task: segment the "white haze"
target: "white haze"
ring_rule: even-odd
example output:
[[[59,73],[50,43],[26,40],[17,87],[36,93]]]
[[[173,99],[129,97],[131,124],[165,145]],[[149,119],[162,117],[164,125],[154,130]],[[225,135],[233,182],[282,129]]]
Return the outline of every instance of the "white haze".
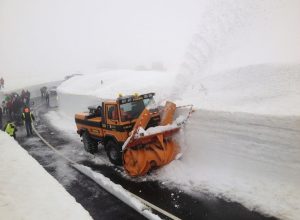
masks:
[[[185,74],[210,74],[230,68],[265,63],[300,63],[300,29],[298,24],[300,19],[300,2],[296,0],[290,0],[286,1],[278,0],[225,1],[221,0],[147,0],[131,0],[125,1],[109,0],[67,0],[63,1],[55,0],[29,0],[25,1],[17,0],[0,0],[0,76],[5,76],[7,88],[15,88],[56,79],[62,79],[65,75],[73,73],[88,73],[99,72],[104,69],[132,69],[143,66],[149,68],[154,63],[159,62],[163,64],[165,69]],[[193,76],[185,76],[186,84],[190,83],[187,79],[193,80]],[[180,68],[183,62],[186,68]]]
[[[0,0],[0,76],[4,76],[7,80],[7,85],[22,86],[55,78],[60,79],[67,74],[81,72],[96,72],[104,68],[133,68],[140,66],[151,67],[152,63],[161,62],[168,69],[176,69],[183,59],[186,48],[193,34],[197,32],[197,26],[205,1],[190,0],[186,1],[166,0],[143,1],[137,0],[122,1],[112,0],[92,0],[88,1],[78,0],[51,0],[46,1],[32,0],[25,1],[15,0]]]
[[[184,79],[193,82],[191,75],[200,75],[205,76],[215,74],[222,71],[234,68],[252,65],[274,63],[279,64],[296,63],[300,63],[300,30],[299,26],[300,14],[300,2],[296,0],[283,1],[279,0],[264,0],[238,1],[230,0],[226,1],[212,0],[208,6],[199,21],[199,30],[190,43],[181,73],[185,75]],[[189,73],[189,77],[185,76]]]

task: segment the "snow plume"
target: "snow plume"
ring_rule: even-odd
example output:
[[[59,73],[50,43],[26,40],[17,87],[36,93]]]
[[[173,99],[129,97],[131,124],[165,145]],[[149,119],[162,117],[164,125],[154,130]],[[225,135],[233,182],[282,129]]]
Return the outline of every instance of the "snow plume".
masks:
[[[260,1],[256,0],[238,1],[223,1],[215,0],[210,2],[203,15],[200,21],[199,27],[199,31],[194,37],[187,51],[185,62],[183,63],[182,74],[201,75],[213,74],[215,70],[222,70],[235,67],[255,64],[275,62],[300,62],[300,48],[299,44],[300,36],[300,30],[297,23],[300,19],[300,2],[295,0],[285,1],[272,0]],[[185,75],[185,80],[190,78]],[[192,82],[192,78],[188,81]]]
[[[184,74],[189,74],[192,76],[200,73],[202,74],[208,70],[213,62],[215,56],[220,53],[226,44],[225,41],[241,28],[246,25],[249,25],[249,21],[252,19],[251,15],[255,10],[257,1],[243,1],[239,2],[230,0],[231,1],[218,1],[214,0],[207,6],[206,11],[201,18],[199,26],[199,32],[195,34],[193,39],[189,46],[186,54],[186,58],[183,64],[182,73],[179,77],[181,81],[183,75],[186,81],[187,79],[186,86],[191,79]]]
[[[186,58],[177,77],[177,82],[173,92],[173,96],[186,101],[202,108],[224,111],[238,111],[265,114],[270,114],[269,109],[273,109],[271,114],[299,114],[300,105],[296,105],[291,103],[299,103],[299,93],[293,89],[283,95],[282,90],[288,91],[289,84],[294,84],[299,88],[300,84],[298,80],[300,57],[300,31],[298,24],[300,17],[300,2],[292,0],[288,1],[257,1],[212,1],[206,9],[199,26],[199,31],[194,37],[187,51]],[[244,103],[244,97],[250,103],[249,97],[243,94],[250,90],[255,93],[251,106]],[[278,106],[279,102],[290,105],[294,105],[292,109],[287,111]],[[277,102],[271,101],[275,106],[270,105],[271,97],[278,97]],[[268,77],[272,77],[270,81],[272,86],[268,85],[267,92],[263,87],[269,83]],[[231,98],[231,103],[226,101]],[[267,95],[270,99],[264,99]],[[259,92],[255,91],[259,87]]]

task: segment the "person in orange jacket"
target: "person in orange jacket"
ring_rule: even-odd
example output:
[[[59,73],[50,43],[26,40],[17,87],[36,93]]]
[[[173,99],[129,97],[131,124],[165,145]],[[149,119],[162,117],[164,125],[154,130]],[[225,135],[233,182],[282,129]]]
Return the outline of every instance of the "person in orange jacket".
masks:
[[[32,128],[32,123],[35,119],[34,115],[31,112],[29,108],[30,107],[25,107],[23,112],[22,115],[22,119],[24,123],[26,128],[27,136],[28,138],[31,135],[33,135]]]

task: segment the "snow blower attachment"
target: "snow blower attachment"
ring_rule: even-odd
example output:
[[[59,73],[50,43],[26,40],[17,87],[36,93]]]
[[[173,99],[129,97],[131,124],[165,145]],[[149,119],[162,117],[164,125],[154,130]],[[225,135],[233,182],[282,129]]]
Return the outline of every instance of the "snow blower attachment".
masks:
[[[122,147],[123,151],[123,164],[126,171],[132,176],[138,176],[147,174],[151,169],[165,165],[169,163],[174,160],[176,156],[179,151],[179,147],[176,142],[172,139],[172,135],[181,128],[177,126],[170,126],[173,122],[173,117],[176,109],[176,105],[168,101],[165,107],[162,119],[160,126],[156,127],[154,133],[149,133],[143,132],[149,122],[151,118],[151,114],[146,107],[137,120],[131,135]]]
[[[182,126],[190,115],[192,111],[192,106],[187,106],[190,107],[188,116],[179,122],[174,122],[174,116],[177,108],[175,104],[168,101],[160,113],[157,108],[150,108],[153,101],[154,92],[149,94],[128,96],[121,96],[115,101],[104,101],[101,106],[95,107],[90,107],[90,113],[79,113],[75,115],[75,119],[77,127],[77,132],[81,135],[86,151],[93,153],[97,152],[99,143],[103,144],[109,158],[111,162],[117,165],[123,165],[128,174],[132,176],[139,176],[147,174],[151,170],[165,165],[174,160],[179,152],[179,146],[173,138],[174,134],[179,131]]]

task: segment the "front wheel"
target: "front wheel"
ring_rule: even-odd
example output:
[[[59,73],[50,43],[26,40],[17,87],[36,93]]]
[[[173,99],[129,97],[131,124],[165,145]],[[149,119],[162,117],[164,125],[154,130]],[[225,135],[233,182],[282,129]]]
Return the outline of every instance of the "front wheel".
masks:
[[[116,142],[109,140],[106,145],[106,149],[107,155],[111,163],[115,165],[122,165],[122,150],[120,144],[119,146]]]
[[[95,141],[89,136],[88,132],[85,131],[82,135],[82,140],[84,145],[84,149],[88,152],[92,154],[96,153],[97,151],[98,153],[98,149],[97,142]]]

